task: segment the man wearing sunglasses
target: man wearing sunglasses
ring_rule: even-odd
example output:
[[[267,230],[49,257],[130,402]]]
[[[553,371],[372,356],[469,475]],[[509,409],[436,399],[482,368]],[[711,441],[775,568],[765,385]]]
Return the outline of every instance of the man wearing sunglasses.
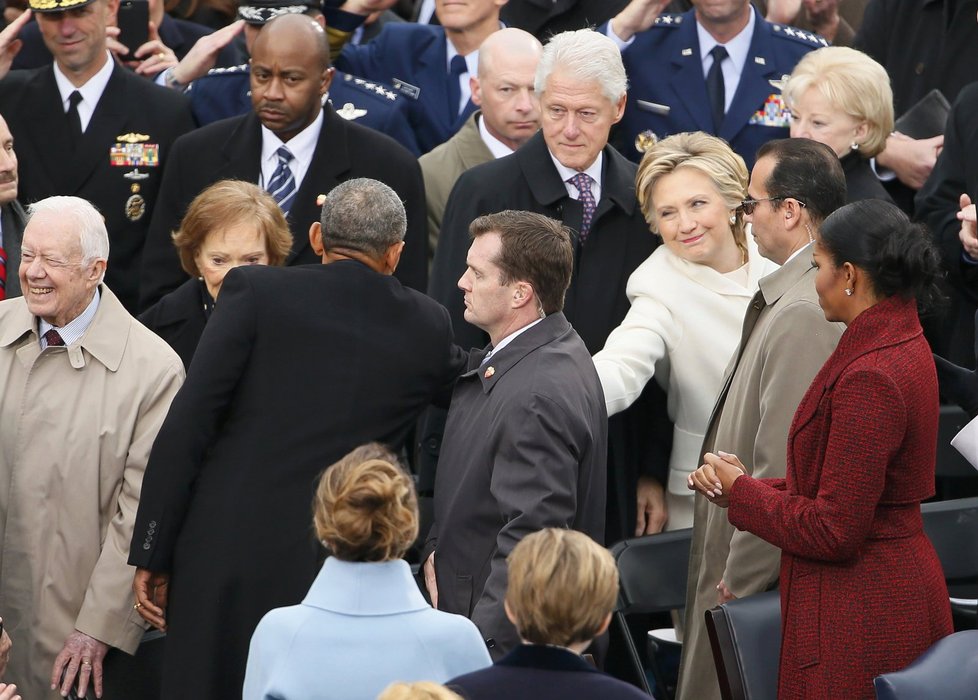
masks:
[[[832,149],[806,138],[772,140],[759,149],[748,187],[748,197],[741,205],[761,254],[782,267],[761,280],[743,323],[742,339],[713,410],[702,452],[727,451],[739,456],[753,477],[784,477],[788,428],[800,400],[820,368],[834,349],[843,330],[842,325],[827,322],[818,303],[811,248],[822,220],[846,202],[845,176]],[[718,700],[720,695],[704,620],[704,611],[729,600],[766,590],[777,583],[781,550],[729,524],[725,509],[715,508],[703,497],[696,498],[678,699],[683,700]]]

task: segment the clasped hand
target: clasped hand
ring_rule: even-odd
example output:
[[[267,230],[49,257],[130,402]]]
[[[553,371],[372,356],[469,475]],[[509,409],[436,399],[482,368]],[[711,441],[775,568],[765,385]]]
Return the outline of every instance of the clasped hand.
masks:
[[[745,467],[736,455],[718,451],[718,453],[706,453],[704,456],[705,464],[688,476],[687,485],[690,490],[694,490],[705,496],[712,502],[721,507],[728,507],[728,496],[734,481],[746,472]]]

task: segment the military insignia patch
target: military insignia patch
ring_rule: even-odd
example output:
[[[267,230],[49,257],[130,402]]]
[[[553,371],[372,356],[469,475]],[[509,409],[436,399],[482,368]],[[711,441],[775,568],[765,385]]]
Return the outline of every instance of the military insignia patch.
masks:
[[[785,104],[781,94],[770,94],[761,109],[750,117],[749,124],[773,127],[780,127],[787,128],[790,124],[790,111]]]
[[[125,204],[125,215],[128,220],[134,222],[139,221],[144,215],[146,211],[146,200],[139,194],[134,194],[128,198]]]
[[[359,109],[352,103],[346,102],[341,109],[337,109],[336,113],[343,118],[349,120],[355,120],[367,114],[367,110],[363,109]]]
[[[159,163],[159,145],[150,143],[126,142],[120,141],[110,146],[110,165],[118,167],[157,167]]]
[[[419,87],[407,83],[397,78],[393,78],[392,83],[394,88],[404,95],[413,99],[418,99],[421,91]]]

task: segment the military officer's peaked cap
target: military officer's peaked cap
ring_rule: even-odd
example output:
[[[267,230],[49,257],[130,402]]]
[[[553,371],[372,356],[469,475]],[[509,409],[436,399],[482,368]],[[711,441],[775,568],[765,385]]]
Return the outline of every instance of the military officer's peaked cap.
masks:
[[[90,4],[96,0],[29,0],[29,7],[35,13],[44,13],[61,12],[85,6]]]
[[[262,25],[281,15],[288,14],[303,14],[310,10],[318,7],[318,3],[311,0],[307,3],[298,2],[294,0],[242,0],[238,8],[238,17],[253,25]]]

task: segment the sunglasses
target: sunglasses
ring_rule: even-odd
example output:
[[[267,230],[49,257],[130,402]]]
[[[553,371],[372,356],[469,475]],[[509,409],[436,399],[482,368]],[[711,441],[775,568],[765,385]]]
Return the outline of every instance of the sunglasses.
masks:
[[[746,215],[752,215],[759,203],[767,201],[782,201],[789,198],[793,199],[802,207],[806,207],[805,203],[792,197],[786,196],[775,196],[775,197],[756,199],[746,199],[741,202],[739,209]]]

